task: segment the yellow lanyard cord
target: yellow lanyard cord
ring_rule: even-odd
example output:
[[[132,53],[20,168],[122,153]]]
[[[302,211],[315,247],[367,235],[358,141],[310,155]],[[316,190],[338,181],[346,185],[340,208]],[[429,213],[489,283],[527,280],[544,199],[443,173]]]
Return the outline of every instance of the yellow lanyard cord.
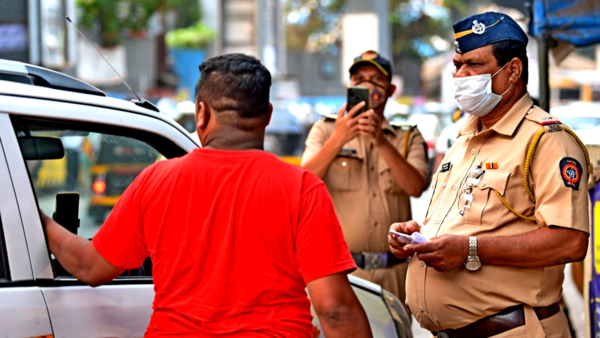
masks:
[[[530,168],[531,160],[533,156],[534,152],[541,137],[546,131],[543,127],[534,137],[530,146],[528,150],[524,168],[523,176],[525,189],[530,198],[535,204],[536,198],[533,192],[530,187],[528,179],[529,179],[529,172]],[[579,145],[583,152],[586,160],[586,164],[588,168],[591,163],[587,149],[583,143],[573,131],[568,127],[564,125],[564,130],[573,136]]]
[[[528,150],[524,167],[523,177],[525,189],[528,195],[532,202],[536,203],[536,198],[529,184],[529,174],[531,162],[534,153],[538,143],[543,134],[545,134],[545,128],[543,128],[536,133]],[[564,130],[568,133],[573,136],[582,150],[585,156],[587,166],[589,167],[591,163],[587,149],[583,143],[573,131],[568,127],[564,125]],[[522,219],[535,222],[537,220],[533,217],[528,217],[521,214],[511,207],[501,195],[497,190],[494,190],[496,194],[503,204],[514,214]]]
[[[404,142],[404,146],[402,155],[406,160],[406,157],[408,153],[409,145],[409,141],[411,133],[414,128],[415,127],[409,127],[406,132]]]
[[[509,210],[510,211],[517,216],[525,220],[531,221],[535,222],[537,220],[533,217],[528,217],[523,215],[518,212],[507,203],[506,201],[497,190],[493,189],[500,200]]]

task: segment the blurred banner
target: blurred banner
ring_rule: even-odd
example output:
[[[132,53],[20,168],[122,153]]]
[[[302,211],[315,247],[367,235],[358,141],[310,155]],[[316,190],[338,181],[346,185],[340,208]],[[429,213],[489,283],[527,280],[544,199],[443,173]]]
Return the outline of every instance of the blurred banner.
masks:
[[[530,33],[538,38],[546,34],[550,34],[553,38],[570,43],[578,47],[587,46],[600,42],[600,1],[596,0],[531,0],[532,18],[530,22]]]

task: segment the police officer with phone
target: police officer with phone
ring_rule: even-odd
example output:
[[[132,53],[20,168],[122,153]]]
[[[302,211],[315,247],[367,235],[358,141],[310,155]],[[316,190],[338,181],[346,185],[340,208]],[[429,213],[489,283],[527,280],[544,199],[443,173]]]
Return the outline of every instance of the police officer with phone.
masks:
[[[405,300],[405,280],[407,265],[406,260],[396,258],[389,250],[386,239],[390,222],[399,222],[411,219],[410,196],[419,197],[426,187],[428,174],[428,164],[425,141],[415,126],[403,125],[392,125],[383,115],[386,102],[396,89],[391,83],[392,69],[391,62],[373,51],[368,51],[355,58],[350,70],[349,104],[360,93],[361,89],[369,91],[366,100],[347,110],[347,105],[342,106],[336,118],[326,117],[315,123],[308,136],[302,160],[302,166],[314,172],[324,181],[330,194],[347,243],[358,268],[353,274],[378,284],[401,299]]]

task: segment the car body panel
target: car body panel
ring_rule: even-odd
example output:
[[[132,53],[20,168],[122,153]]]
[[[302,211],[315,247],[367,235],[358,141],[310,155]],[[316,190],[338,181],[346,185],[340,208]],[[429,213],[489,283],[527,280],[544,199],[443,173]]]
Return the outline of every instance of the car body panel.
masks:
[[[0,336],[3,338],[22,338],[52,335],[52,327],[51,327],[48,313],[43,295],[40,289],[36,287],[9,287],[0,287]]]
[[[79,286],[43,287],[42,290],[45,296],[54,331],[54,338],[85,337],[143,337],[150,320],[154,295],[154,284],[125,284],[123,285],[106,285],[95,288],[87,286]]]

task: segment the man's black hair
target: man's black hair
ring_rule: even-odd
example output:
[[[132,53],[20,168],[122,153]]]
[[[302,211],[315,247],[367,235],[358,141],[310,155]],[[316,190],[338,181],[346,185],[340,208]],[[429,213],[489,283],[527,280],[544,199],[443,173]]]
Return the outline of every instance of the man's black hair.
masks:
[[[271,74],[256,58],[240,53],[234,53],[217,56],[203,62],[199,67],[201,75],[196,85],[196,101],[206,103],[214,112],[219,123],[233,124],[242,129],[251,129],[259,125],[266,124],[268,115],[269,99],[269,94],[271,83]]]
[[[523,67],[521,77],[524,81],[526,86],[528,82],[528,60],[526,48],[521,42],[514,40],[504,40],[492,44],[491,53],[496,58],[498,66],[502,67],[504,65],[515,57],[521,60]]]

